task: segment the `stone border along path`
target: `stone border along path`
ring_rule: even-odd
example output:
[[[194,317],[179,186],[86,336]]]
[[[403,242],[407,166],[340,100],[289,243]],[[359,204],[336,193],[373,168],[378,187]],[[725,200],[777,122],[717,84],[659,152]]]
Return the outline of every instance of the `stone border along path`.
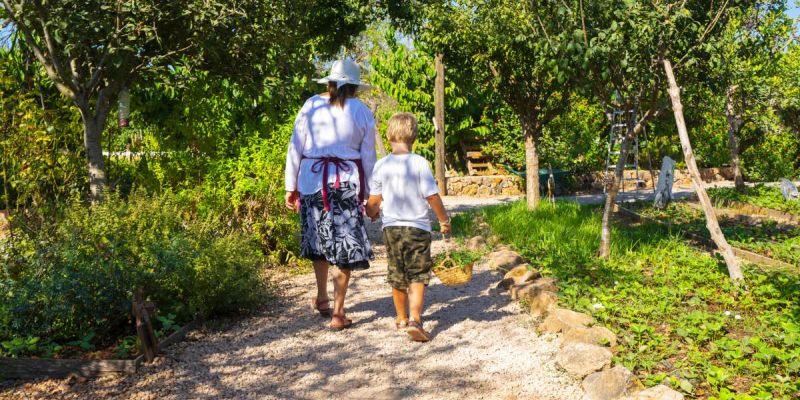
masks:
[[[535,329],[542,334],[558,334],[560,348],[556,354],[556,364],[571,376],[577,379],[583,379],[582,386],[585,398],[596,400],[681,400],[685,398],[681,393],[661,384],[646,390],[631,371],[620,364],[611,368],[613,352],[617,344],[617,336],[607,328],[595,324],[594,318],[587,314],[556,307],[558,299],[556,293],[558,289],[554,278],[542,277],[539,272],[524,261],[520,255],[504,245],[498,245],[496,250],[485,257],[486,267],[507,272],[493,290],[497,294],[509,292],[512,299],[520,301],[528,305],[530,315],[534,317],[546,317]],[[477,236],[467,240],[467,247],[477,248],[483,244],[483,237]]]
[[[342,333],[324,329],[328,321],[310,312],[309,298],[314,286],[313,274],[285,278],[278,301],[257,315],[240,320],[227,330],[193,332],[186,341],[175,345],[153,363],[133,375],[110,375],[87,381],[76,378],[65,380],[44,380],[0,389],[0,399],[36,399],[43,398],[198,399],[225,398],[248,399],[530,399],[618,399],[633,381],[631,372],[619,366],[610,369],[611,350],[596,343],[599,337],[612,345],[617,338],[607,329],[591,325],[592,317],[555,307],[557,286],[524,264],[520,256],[502,245],[476,266],[471,283],[452,289],[433,280],[426,298],[425,322],[434,337],[429,344],[413,343],[393,329],[394,313],[385,279],[385,253],[377,224],[369,224],[370,234],[374,241],[377,259],[369,271],[354,274],[348,299],[348,314],[357,324]],[[515,198],[449,198],[444,201],[452,213],[509,201]],[[630,394],[630,399],[682,399],[682,395],[661,385],[650,389]],[[472,238],[468,246],[483,246],[484,238]],[[443,251],[442,240],[434,240],[434,253]],[[533,313],[522,313],[519,306],[527,302]],[[548,315],[540,325],[542,315]]]

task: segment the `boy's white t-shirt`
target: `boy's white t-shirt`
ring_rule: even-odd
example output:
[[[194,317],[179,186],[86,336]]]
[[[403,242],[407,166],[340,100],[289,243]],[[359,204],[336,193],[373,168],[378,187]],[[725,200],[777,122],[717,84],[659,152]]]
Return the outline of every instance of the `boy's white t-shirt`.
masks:
[[[426,198],[438,193],[438,187],[427,160],[417,154],[409,153],[407,154],[391,154],[377,161],[373,171],[371,181],[369,185],[371,195],[381,195],[383,200],[382,211],[382,218],[383,228],[395,226],[405,226],[414,227],[431,232],[431,225],[428,215],[429,205]]]

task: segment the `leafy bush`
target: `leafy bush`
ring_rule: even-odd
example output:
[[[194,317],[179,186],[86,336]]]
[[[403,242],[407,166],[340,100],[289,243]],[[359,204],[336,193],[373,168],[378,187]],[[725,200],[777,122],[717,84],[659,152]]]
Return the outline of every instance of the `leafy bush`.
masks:
[[[235,228],[252,236],[260,245],[265,254],[271,255],[281,262],[293,259],[295,254],[299,253],[298,243],[299,222],[297,214],[287,212],[283,204],[283,168],[288,141],[291,136],[292,124],[288,123],[277,127],[266,140],[261,138],[252,139],[240,152],[238,157],[219,160],[212,163],[201,185],[181,191],[179,197],[185,202],[192,205],[201,219],[219,213],[221,224]]]
[[[615,229],[611,261],[603,261],[594,256],[600,233],[600,217],[595,208],[571,203],[559,203],[554,207],[544,205],[530,212],[523,202],[512,205],[487,208],[479,213],[497,236],[513,246],[542,270],[543,274],[555,276],[559,281],[559,302],[563,307],[592,313],[598,321],[614,331],[621,339],[614,361],[635,370],[645,384],[669,383],[696,397],[741,398],[795,398],[800,392],[800,319],[800,276],[786,272],[766,272],[753,268],[746,269],[747,290],[733,285],[720,261],[686,245],[682,239],[660,225],[645,224]],[[470,216],[459,216],[454,219],[454,226],[460,234],[476,233],[476,225]]]
[[[110,192],[102,204],[86,205],[78,200],[68,204],[57,220],[31,225],[32,219],[16,218],[15,235],[0,242],[0,294],[0,342],[13,338],[36,337],[59,343],[82,338],[91,332],[103,346],[116,338],[134,332],[131,320],[131,299],[134,288],[143,287],[148,298],[156,303],[160,315],[174,314],[178,322],[190,320],[196,314],[213,315],[243,312],[263,300],[265,286],[260,276],[263,259],[252,239],[243,234],[221,226],[211,213],[200,219],[187,218],[190,214],[168,193],[152,197],[134,192],[126,202]]]

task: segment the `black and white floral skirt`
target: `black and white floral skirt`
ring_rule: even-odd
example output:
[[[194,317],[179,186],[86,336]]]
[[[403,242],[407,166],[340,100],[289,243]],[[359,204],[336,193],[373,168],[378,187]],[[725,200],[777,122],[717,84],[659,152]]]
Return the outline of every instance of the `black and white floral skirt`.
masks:
[[[359,202],[357,185],[347,182],[341,184],[339,189],[335,189],[333,185],[329,185],[327,194],[330,207],[330,212],[325,211],[322,199],[322,191],[309,195],[301,195],[301,230],[302,234],[301,249],[301,256],[314,260],[325,260],[341,269],[362,270],[369,268],[369,260],[374,257],[364,224],[364,217]]]

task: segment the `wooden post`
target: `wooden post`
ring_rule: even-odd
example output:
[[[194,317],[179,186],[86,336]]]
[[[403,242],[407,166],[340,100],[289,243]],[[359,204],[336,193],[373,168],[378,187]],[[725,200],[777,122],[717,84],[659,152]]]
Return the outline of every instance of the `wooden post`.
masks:
[[[134,293],[133,312],[135,319],[137,334],[140,340],[143,353],[147,362],[151,362],[154,360],[158,351],[158,342],[153,330],[151,316],[155,315],[155,304],[144,300],[143,288],[137,288]]]
[[[436,72],[434,96],[435,108],[435,175],[438,185],[440,195],[445,196],[447,193],[445,171],[445,145],[444,138],[445,134],[444,113],[444,77],[443,54],[437,54],[435,58],[435,68]]]
[[[663,62],[669,85],[668,90],[673,107],[674,114],[687,168],[690,174],[702,208],[705,214],[707,227],[715,244],[725,260],[731,279],[738,283],[744,280],[739,262],[721,230],[712,204],[708,195],[703,186],[703,182],[700,175],[693,152],[685,123],[682,104],[680,98],[680,89],[677,84],[672,69],[671,62],[664,58]]]
[[[381,134],[378,128],[376,113],[378,108],[377,101],[370,106],[374,118],[376,122],[375,131],[375,141],[378,153],[381,158],[386,157],[387,153]]]

